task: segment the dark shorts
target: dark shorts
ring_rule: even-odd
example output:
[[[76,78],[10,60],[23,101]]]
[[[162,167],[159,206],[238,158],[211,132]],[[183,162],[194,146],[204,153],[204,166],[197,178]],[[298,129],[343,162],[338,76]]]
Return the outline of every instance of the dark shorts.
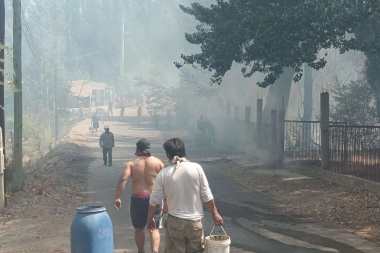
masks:
[[[130,213],[133,227],[136,228],[144,228],[146,225],[148,213],[150,197],[146,195],[144,196],[136,196],[132,195],[131,197],[130,206]],[[157,210],[157,211],[154,216],[156,223],[156,227],[161,229],[162,225],[162,203]]]

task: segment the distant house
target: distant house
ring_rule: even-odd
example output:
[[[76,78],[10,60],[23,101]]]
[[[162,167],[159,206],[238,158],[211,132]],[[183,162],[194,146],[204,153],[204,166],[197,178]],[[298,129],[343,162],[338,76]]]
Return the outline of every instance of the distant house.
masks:
[[[113,92],[111,88],[106,85],[106,83],[97,82],[86,80],[78,80],[74,81],[70,81],[71,89],[71,94],[74,99],[73,99],[72,103],[72,107],[79,107],[79,102],[81,102],[83,108],[95,107],[107,105],[109,100],[113,97]]]

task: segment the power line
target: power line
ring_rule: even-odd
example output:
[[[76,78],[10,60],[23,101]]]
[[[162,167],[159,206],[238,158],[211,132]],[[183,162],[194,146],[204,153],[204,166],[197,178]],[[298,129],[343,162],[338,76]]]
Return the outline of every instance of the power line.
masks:
[[[26,41],[32,54],[34,58],[34,59],[41,69],[43,66],[47,66],[44,63],[43,59],[41,57],[37,47],[31,34],[29,26],[24,16],[24,13],[22,13],[21,17],[22,27],[22,31],[26,39]],[[13,0],[10,0],[12,7],[13,9]]]

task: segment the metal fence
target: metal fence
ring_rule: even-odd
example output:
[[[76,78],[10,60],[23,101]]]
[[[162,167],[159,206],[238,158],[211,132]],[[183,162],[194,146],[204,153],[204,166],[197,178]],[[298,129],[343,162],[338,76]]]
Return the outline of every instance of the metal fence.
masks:
[[[284,139],[285,143],[284,158],[286,162],[293,161],[299,161],[320,162],[320,142],[321,144],[320,135],[320,122],[316,121],[295,121],[285,120],[285,137]]]
[[[338,125],[330,125],[330,168],[331,170],[339,173],[351,175],[379,182],[380,180],[380,127],[374,126],[356,126]]]
[[[345,123],[339,122],[331,122],[329,126],[330,170],[335,172],[365,178],[374,181],[380,182],[380,127],[374,126],[349,126]],[[300,161],[307,162],[320,163],[321,157],[321,133],[319,121],[293,121],[285,120],[285,134],[284,143],[285,147],[284,154],[284,158],[285,162]]]

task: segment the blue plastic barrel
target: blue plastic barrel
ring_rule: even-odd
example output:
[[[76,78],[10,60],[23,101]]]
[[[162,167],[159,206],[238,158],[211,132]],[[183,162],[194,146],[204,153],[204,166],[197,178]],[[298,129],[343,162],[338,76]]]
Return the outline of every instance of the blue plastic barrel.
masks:
[[[113,229],[112,222],[104,206],[83,206],[77,208],[77,215],[73,218],[71,226],[71,253],[114,253],[113,238]]]

